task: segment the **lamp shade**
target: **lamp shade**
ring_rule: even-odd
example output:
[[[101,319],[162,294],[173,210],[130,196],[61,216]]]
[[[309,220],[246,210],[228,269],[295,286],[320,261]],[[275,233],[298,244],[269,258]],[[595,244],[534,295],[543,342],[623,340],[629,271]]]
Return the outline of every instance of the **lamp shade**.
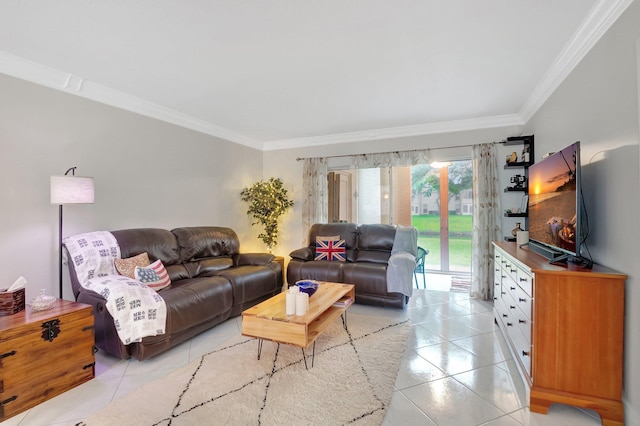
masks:
[[[51,176],[50,184],[51,200],[51,204],[81,204],[94,203],[94,179],[90,177],[72,176],[63,175],[65,176]]]

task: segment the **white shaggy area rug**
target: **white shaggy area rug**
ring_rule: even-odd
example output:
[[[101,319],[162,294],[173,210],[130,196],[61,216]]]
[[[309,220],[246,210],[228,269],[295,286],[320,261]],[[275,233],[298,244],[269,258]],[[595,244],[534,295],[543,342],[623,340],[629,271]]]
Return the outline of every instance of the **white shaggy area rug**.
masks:
[[[107,425],[202,425],[209,424],[232,425],[342,425],[346,424],[372,425],[381,423],[391,398],[396,377],[410,327],[407,320],[384,316],[374,316],[348,313],[348,332],[338,318],[316,342],[314,366],[311,366],[311,346],[305,351],[309,368],[305,369],[301,348],[264,341],[261,358],[257,359],[258,340],[241,336],[232,339],[220,348],[161,379],[141,387],[92,415],[81,424],[88,426]]]

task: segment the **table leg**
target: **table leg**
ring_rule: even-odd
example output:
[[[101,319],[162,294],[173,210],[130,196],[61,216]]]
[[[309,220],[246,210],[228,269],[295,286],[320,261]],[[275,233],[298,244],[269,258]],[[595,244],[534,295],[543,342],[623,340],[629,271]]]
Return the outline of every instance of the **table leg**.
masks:
[[[348,331],[347,322],[347,311],[344,311],[341,315],[341,317],[344,329],[346,330],[344,331]]]
[[[258,341],[258,354],[257,359],[260,360],[261,353],[263,341],[264,340],[259,338]]]
[[[312,353],[312,369],[314,365],[315,355],[315,346],[316,342],[314,340],[313,344]],[[308,365],[307,364],[306,357],[305,353],[304,348],[301,348],[305,365],[305,369],[309,370],[308,369]]]

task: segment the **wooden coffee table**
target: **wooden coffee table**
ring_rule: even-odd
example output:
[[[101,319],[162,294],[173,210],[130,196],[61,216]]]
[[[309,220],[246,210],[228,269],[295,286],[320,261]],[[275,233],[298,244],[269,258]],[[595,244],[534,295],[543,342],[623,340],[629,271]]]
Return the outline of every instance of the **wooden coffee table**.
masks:
[[[307,364],[304,350],[313,342],[312,368],[315,354],[315,341],[332,323],[336,318],[344,314],[343,323],[346,329],[346,311],[350,304],[343,306],[335,306],[336,302],[350,298],[353,302],[355,298],[354,286],[350,284],[320,282],[319,288],[309,300],[309,308],[306,314],[301,316],[286,316],[286,292],[281,293],[265,301],[246,310],[242,314],[242,335],[258,338],[258,360],[260,356],[263,340],[269,340],[274,342],[290,344],[301,348],[306,368]]]

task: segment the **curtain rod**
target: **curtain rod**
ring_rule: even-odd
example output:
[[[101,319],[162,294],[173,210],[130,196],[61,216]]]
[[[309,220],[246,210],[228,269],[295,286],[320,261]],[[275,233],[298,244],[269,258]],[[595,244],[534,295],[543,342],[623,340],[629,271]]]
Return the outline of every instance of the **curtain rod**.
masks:
[[[321,157],[297,157],[295,161],[301,161],[306,159],[317,158],[323,158],[327,159],[332,158],[340,158],[351,157],[355,155],[370,155],[393,154],[397,154],[401,152],[414,152],[428,150],[453,149],[458,148],[471,147],[479,144],[464,144],[462,145],[448,146],[418,149],[399,151],[393,151],[381,152],[362,154],[350,154],[336,155]],[[493,144],[505,144],[506,140],[495,142],[490,142]]]

